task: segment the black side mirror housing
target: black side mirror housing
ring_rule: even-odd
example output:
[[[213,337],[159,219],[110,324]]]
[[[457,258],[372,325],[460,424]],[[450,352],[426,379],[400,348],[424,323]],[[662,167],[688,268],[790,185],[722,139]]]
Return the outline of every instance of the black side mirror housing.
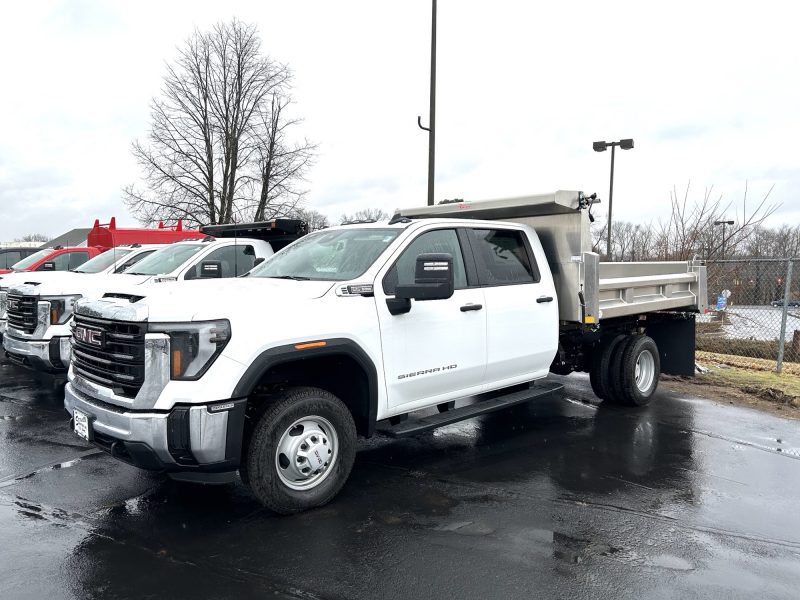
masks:
[[[55,271],[56,269],[55,263],[51,261],[46,261],[48,262],[43,263],[39,269],[36,270],[47,271]]]
[[[200,269],[199,278],[222,278],[222,265],[221,261],[203,261],[200,265]]]
[[[411,285],[397,286],[395,292],[395,298],[387,298],[387,305],[391,314],[402,314],[410,311],[412,299],[420,301],[448,299],[454,294],[453,256],[447,253],[427,253],[417,256],[415,271],[415,283]]]
[[[253,267],[257,266],[264,262],[266,258],[262,257],[257,257],[254,262]]]

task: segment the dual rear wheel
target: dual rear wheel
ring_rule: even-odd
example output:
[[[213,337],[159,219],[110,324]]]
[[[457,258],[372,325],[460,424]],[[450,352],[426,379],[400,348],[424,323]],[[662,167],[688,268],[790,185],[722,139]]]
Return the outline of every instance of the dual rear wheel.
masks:
[[[590,379],[593,391],[599,398],[614,404],[633,406],[644,406],[650,402],[656,391],[660,374],[660,361],[658,349],[653,339],[645,335],[619,335],[603,340],[593,357],[590,372]]]

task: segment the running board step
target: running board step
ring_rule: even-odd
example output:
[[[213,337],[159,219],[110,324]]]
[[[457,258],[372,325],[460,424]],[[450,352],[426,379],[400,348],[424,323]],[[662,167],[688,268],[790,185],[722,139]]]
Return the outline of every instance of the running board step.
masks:
[[[409,436],[500,410],[546,396],[563,389],[563,384],[551,382],[541,382],[528,389],[511,393],[441,413],[420,418],[410,418],[394,426],[390,425],[388,420],[378,425],[378,431],[390,437],[396,438]]]

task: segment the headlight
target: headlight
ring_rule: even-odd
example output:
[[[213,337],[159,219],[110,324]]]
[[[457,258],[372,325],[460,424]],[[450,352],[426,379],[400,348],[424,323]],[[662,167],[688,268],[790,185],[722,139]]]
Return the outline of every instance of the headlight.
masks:
[[[148,331],[167,334],[170,338],[171,367],[170,372],[172,380],[197,380],[206,372],[222,351],[232,336],[229,320],[212,321],[187,323],[153,323],[149,325]]]
[[[7,310],[7,291],[0,291],[0,318],[5,319]]]
[[[41,297],[40,300],[50,302],[50,324],[65,324],[72,316],[75,302],[83,296],[80,295],[73,295],[69,296]]]

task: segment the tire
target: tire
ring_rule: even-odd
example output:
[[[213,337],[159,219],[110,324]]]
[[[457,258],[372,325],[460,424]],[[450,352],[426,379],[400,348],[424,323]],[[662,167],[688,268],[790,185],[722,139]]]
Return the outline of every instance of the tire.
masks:
[[[614,353],[627,338],[623,335],[619,335],[615,337],[601,341],[601,347],[597,349],[593,357],[590,369],[590,381],[594,394],[602,400],[606,400],[610,397],[612,393],[610,377],[612,360]]]
[[[442,403],[437,405],[437,409],[439,413],[443,413],[448,411],[454,408],[455,404],[455,400],[450,402]]]
[[[310,387],[290,388],[264,410],[254,428],[248,444],[244,466],[240,474],[258,500],[276,513],[287,515],[324,505],[336,496],[348,478],[354,462],[356,446],[356,430],[352,415],[346,405],[334,395],[324,390]],[[331,465],[322,460],[331,456]],[[317,471],[308,471],[318,466]]]
[[[638,335],[629,337],[613,358],[611,367],[612,387],[612,393],[608,400],[615,404],[630,406],[645,406],[651,401],[657,389],[660,375],[660,361],[658,349],[654,341],[646,335]]]

